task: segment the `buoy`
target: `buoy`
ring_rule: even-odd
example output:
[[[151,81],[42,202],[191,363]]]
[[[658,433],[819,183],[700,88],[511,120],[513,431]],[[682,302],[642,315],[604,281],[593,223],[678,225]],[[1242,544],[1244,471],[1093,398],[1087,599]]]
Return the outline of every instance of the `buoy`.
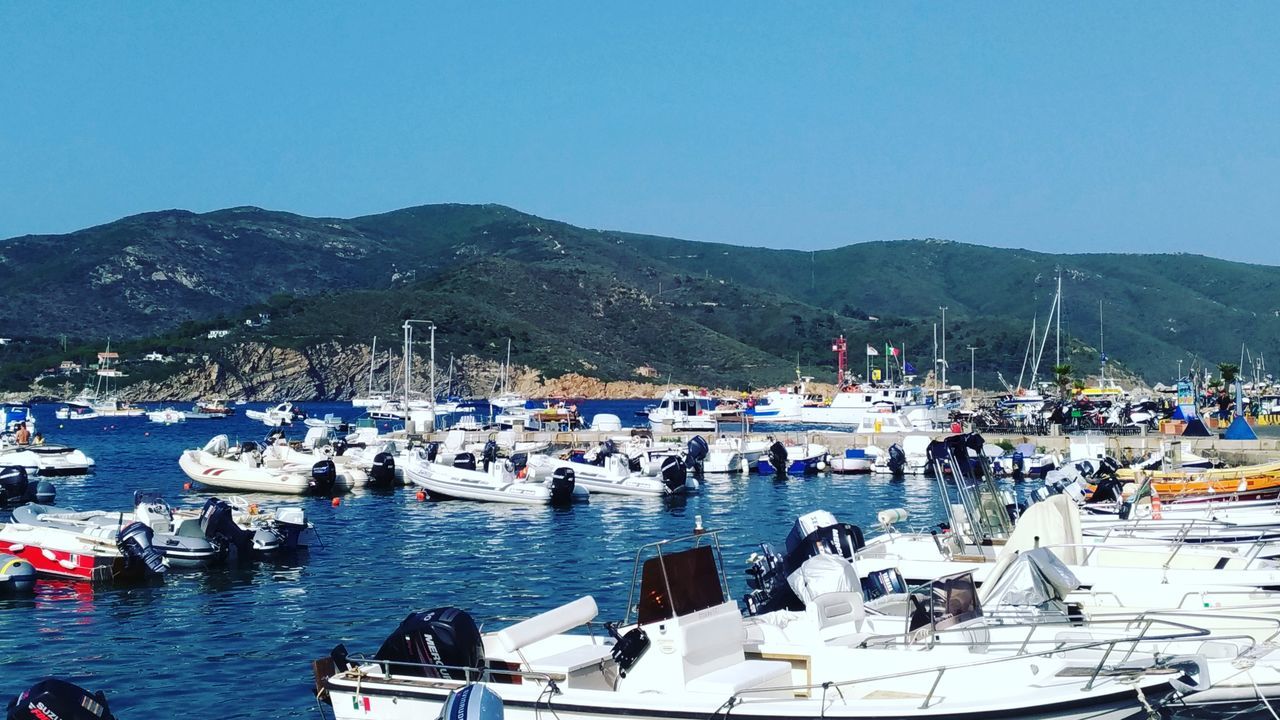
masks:
[[[341,498],[335,496],[332,500],[332,506],[336,508],[340,506],[341,502]]]
[[[1162,519],[1162,502],[1158,493],[1153,488],[1151,499],[1152,518],[1157,520]]]
[[[819,471],[825,471],[827,468],[827,464],[823,461],[819,461],[816,466]]]
[[[184,483],[183,488],[185,490],[191,490],[192,488],[192,483],[188,481],[188,482]]]
[[[145,432],[144,431],[144,436],[149,436],[149,431]]]
[[[426,497],[426,493],[420,489],[416,494],[416,499],[420,502],[425,501]]]

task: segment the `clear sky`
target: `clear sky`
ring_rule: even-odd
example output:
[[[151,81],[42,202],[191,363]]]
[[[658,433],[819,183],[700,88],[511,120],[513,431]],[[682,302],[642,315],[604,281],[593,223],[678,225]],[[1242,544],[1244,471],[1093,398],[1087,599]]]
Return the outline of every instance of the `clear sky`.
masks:
[[[240,204],[342,217],[435,202],[495,202],[576,224],[734,243],[812,249],[863,241],[923,237],[1055,251],[1181,251],[1280,265],[1280,2],[921,3],[895,2],[566,3],[388,2],[0,2],[0,237],[71,230],[147,210],[179,207],[202,211]]]

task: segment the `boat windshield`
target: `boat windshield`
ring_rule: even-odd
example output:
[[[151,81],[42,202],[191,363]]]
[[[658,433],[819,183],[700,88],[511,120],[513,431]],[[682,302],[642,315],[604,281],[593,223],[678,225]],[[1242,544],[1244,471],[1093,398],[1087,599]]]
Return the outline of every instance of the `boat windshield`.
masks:
[[[638,623],[647,624],[693,613],[725,602],[725,597],[713,548],[707,544],[691,549],[669,554],[663,554],[646,560],[643,565],[638,610]]]
[[[918,634],[927,627],[929,633],[946,629],[983,616],[975,582],[970,571],[940,578],[912,592],[910,599],[911,612],[908,617],[908,632]]]

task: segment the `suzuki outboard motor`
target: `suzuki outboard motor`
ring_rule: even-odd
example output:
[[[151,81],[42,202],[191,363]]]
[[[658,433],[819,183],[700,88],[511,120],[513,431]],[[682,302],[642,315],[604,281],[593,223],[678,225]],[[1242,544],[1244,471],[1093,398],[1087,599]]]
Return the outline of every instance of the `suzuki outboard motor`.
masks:
[[[504,706],[501,697],[495,692],[480,684],[470,684],[450,693],[444,703],[439,717],[443,720],[504,720]]]
[[[485,442],[482,452],[483,471],[488,472],[492,463],[496,461],[498,456],[498,447],[495,440],[491,439]]]
[[[62,720],[114,720],[115,716],[110,712],[105,695],[100,691],[92,694],[76,685],[56,678],[44,678],[10,701],[7,707],[7,720],[48,720],[55,718]]]
[[[895,443],[889,446],[888,452],[889,456],[887,464],[891,473],[896,476],[904,473],[907,460],[904,450],[899,444]]]
[[[337,474],[336,466],[332,460],[325,459],[317,462],[312,466],[308,486],[308,492],[313,495],[322,496],[330,494],[336,483]]]
[[[147,573],[153,575],[163,575],[167,570],[163,556],[152,544],[153,531],[143,523],[135,521],[123,527],[118,534],[116,542],[121,553],[130,564],[140,563],[144,566]]]
[[[693,471],[695,477],[700,479],[703,475],[703,464],[709,452],[709,447],[707,442],[701,435],[696,435],[688,441],[685,462],[685,468]]]
[[[12,507],[27,502],[29,483],[28,476],[24,467],[20,466],[7,466],[0,469],[0,507]]]
[[[369,472],[372,487],[388,489],[394,487],[396,482],[396,469],[394,456],[386,452],[381,452],[376,455]]]
[[[785,445],[779,441],[775,441],[767,450],[767,455],[770,463],[774,470],[775,476],[780,477],[786,477],[788,468],[788,454]]]
[[[481,634],[473,618],[466,612],[455,607],[446,607],[408,615],[382,645],[375,655],[375,659],[390,661],[392,673],[463,681],[478,680],[485,667],[484,650]]]
[[[561,467],[555,469],[551,481],[551,501],[553,505],[562,506],[572,503],[576,481],[576,474],[573,469]]]
[[[474,471],[476,468],[476,463],[475,456],[471,453],[458,453],[454,458],[452,465],[455,468]]]
[[[202,508],[200,515],[200,526],[207,540],[237,549],[238,559],[247,560],[253,546],[253,531],[242,528],[235,523],[231,507],[224,501],[217,498],[209,498]]]
[[[660,473],[668,494],[684,492],[687,480],[687,471],[680,459],[674,456],[667,456],[662,460]]]

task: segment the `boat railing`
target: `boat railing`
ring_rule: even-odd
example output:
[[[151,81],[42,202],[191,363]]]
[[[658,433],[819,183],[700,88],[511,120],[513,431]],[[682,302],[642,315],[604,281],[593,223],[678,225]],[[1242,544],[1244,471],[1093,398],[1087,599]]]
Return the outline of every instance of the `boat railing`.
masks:
[[[357,682],[372,675],[368,670],[372,665],[378,668],[378,676],[384,680],[391,680],[397,673],[393,670],[400,668],[421,671],[425,670],[450,675],[461,675],[461,679],[446,677],[433,678],[420,672],[408,673],[412,676],[454,682],[461,684],[491,680],[495,677],[505,678],[507,682],[518,682],[524,680],[534,680],[549,684],[555,679],[549,673],[527,670],[494,668],[490,667],[482,668],[467,667],[437,663],[424,663],[376,658],[360,654],[354,654],[347,657],[347,661],[352,666],[337,674],[352,674]],[[402,678],[406,673],[398,673]]]
[[[1080,565],[1088,565],[1096,550],[1104,549],[1109,553],[1123,552],[1136,553],[1150,553],[1156,549],[1171,550],[1159,568],[1166,571],[1172,569],[1172,562],[1185,547],[1214,547],[1213,543],[1187,543],[1150,539],[1149,543],[1129,545],[1112,545],[1104,542],[1086,543],[1058,543],[1041,547],[1060,548],[1079,548],[1085,551]],[[1257,540],[1248,553],[1240,554],[1222,551],[1221,556],[1244,561],[1244,570],[1271,570],[1276,568],[1259,567],[1254,564],[1260,561],[1259,554],[1271,541]],[[1101,537],[1093,536],[1096,540],[1105,541],[1109,536]],[[1145,538],[1134,538],[1140,540]]]
[[[1176,641],[1209,636],[1209,630],[1175,622],[1150,618],[1141,622],[1142,630],[1136,635],[1075,642],[1064,641],[1058,638],[1033,642],[1030,638],[1038,629],[1048,628],[1055,630],[1079,626],[1066,621],[1059,623],[1029,623],[1028,637],[1018,641],[984,641],[967,643],[989,649],[1005,645],[1018,648],[1014,654],[962,663],[957,663],[823,683],[752,688],[737,691],[731,700],[740,702],[743,695],[764,695],[769,702],[777,702],[779,693],[789,694],[800,700],[815,690],[822,690],[824,700],[827,693],[833,690],[843,698],[842,688],[863,684],[914,676],[934,676],[930,688],[919,708],[929,709],[942,677],[949,671],[1008,663],[1021,659],[1048,657],[1062,653],[1094,649],[1102,652],[1099,662],[1089,668],[1089,679],[1082,690],[1091,691],[1100,676],[1121,673],[1128,677],[1142,676],[1147,668],[1124,666],[1143,642]],[[859,647],[911,644],[910,637],[899,634],[870,636],[861,640]],[[943,630],[935,630],[933,634],[974,632],[992,628],[979,625],[961,625]],[[1158,624],[1175,628],[1174,632],[1155,634],[1149,632]],[[1107,662],[1121,651],[1124,655],[1116,660],[1117,665],[1109,672]],[[1051,644],[1046,649],[1033,650],[1029,646],[1040,643]],[[1152,669],[1158,667],[1159,658],[1153,657]],[[1112,621],[1103,620],[1089,625],[1105,624]]]
[[[1211,609],[1218,611],[1222,609],[1220,605],[1211,607],[1205,604],[1209,598],[1217,598],[1239,596],[1246,600],[1258,600],[1255,596],[1259,593],[1277,595],[1272,591],[1266,591],[1253,588],[1246,589],[1235,589],[1195,590],[1185,592],[1178,601],[1178,605],[1170,606],[1169,610],[1181,611],[1184,604],[1188,601],[1198,598],[1206,610]],[[1112,598],[1117,605],[1103,607],[1125,609],[1119,594],[1113,591],[1089,589],[1075,591],[1096,598]],[[1265,612],[1276,612],[1271,608],[1280,608],[1280,598],[1273,600],[1261,600],[1258,608]],[[1252,607],[1232,607],[1227,609],[1239,611],[1253,611]]]

